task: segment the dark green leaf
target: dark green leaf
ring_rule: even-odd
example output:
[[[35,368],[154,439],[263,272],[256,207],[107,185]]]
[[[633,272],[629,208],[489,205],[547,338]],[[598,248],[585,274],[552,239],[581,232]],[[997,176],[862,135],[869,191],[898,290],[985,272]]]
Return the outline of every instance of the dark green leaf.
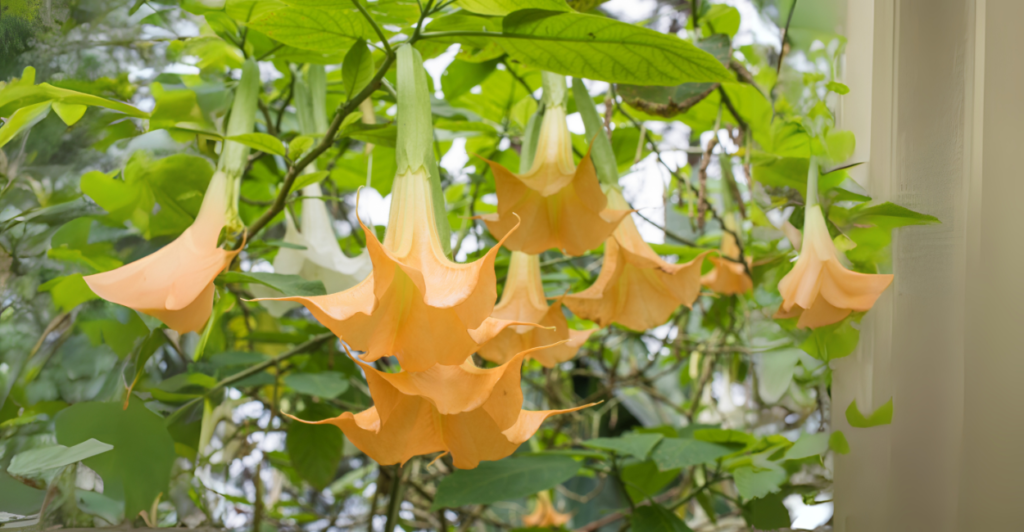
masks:
[[[596,438],[583,442],[583,446],[610,451],[623,456],[632,456],[644,461],[654,447],[664,437],[660,434],[627,434],[616,438]]]
[[[493,462],[483,462],[474,470],[458,470],[441,481],[432,508],[435,510],[443,508],[452,508],[474,504],[488,504],[503,500],[511,500],[527,496],[553,487],[573,477],[581,465],[572,458],[563,456],[539,455],[535,456],[512,457]]]
[[[364,40],[358,40],[349,50],[345,57],[342,68],[342,78],[346,94],[351,97],[363,89],[373,78],[375,71],[372,55]]]
[[[749,525],[759,530],[772,530],[791,527],[792,522],[791,517],[788,510],[783,503],[784,494],[776,493],[752,501],[743,509],[743,513]]]
[[[483,82],[495,69],[500,60],[496,59],[482,62],[470,62],[456,59],[448,65],[441,79],[442,90],[447,100],[452,100],[468,92],[474,87]]]
[[[346,391],[349,385],[344,375],[338,372],[326,371],[318,373],[290,373],[283,378],[285,385],[300,393],[330,399],[337,397]]]
[[[637,531],[652,532],[691,532],[691,529],[675,513],[660,505],[656,504],[638,506],[632,515],[631,519],[633,530]]]
[[[307,296],[325,295],[326,291],[321,281],[307,281],[296,275],[288,275],[260,272],[245,272],[230,271],[220,274],[216,280],[223,283],[258,283],[275,289],[287,296]]]
[[[688,82],[706,82],[729,81],[735,78],[714,56],[677,37],[599,16],[527,9],[507,15],[503,23],[503,34],[495,38],[510,56],[523,63],[552,72],[584,78],[642,85],[675,85]]]
[[[325,488],[334,478],[342,457],[344,442],[343,434],[338,427],[331,425],[314,425],[293,421],[288,428],[286,439],[286,446],[293,466],[300,476],[318,490]],[[333,417],[334,413],[325,405],[313,403],[299,414],[304,419],[315,421]]]
[[[45,490],[30,487],[14,479],[0,470],[0,494],[4,494],[0,499],[0,511],[20,515],[30,515],[36,513],[40,509],[46,494]]]
[[[652,454],[652,458],[662,471],[687,467],[712,462],[721,457],[732,453],[733,451],[727,447],[713,443],[687,438],[666,438],[657,445]]]
[[[630,464],[621,468],[621,477],[626,489],[627,495],[635,502],[646,500],[658,494],[674,480],[678,478],[680,470],[676,469],[661,472],[654,461],[649,460],[642,462]]]
[[[92,402],[75,404],[59,412],[55,419],[57,441],[63,445],[76,445],[93,438],[113,445],[113,450],[84,460],[85,465],[97,472],[104,480],[105,496],[125,501],[125,515],[137,515],[139,511],[148,510],[159,493],[167,494],[171,471],[175,457],[174,444],[164,425],[164,420],[146,408],[140,401],[134,400],[124,410],[121,402],[103,403]]]

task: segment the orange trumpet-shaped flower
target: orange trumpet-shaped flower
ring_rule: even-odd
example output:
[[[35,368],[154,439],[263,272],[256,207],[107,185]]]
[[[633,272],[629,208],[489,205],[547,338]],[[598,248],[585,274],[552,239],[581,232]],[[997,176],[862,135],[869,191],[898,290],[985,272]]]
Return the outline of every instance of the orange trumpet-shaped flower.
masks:
[[[557,364],[572,359],[579,349],[596,329],[580,331],[570,330],[562,310],[562,299],[558,298],[552,306],[547,304],[542,285],[539,256],[513,252],[502,298],[492,313],[492,317],[507,321],[538,323],[540,328],[519,325],[505,328],[492,339],[479,347],[479,354],[485,359],[502,365],[520,352],[543,346],[549,346],[531,353],[530,357],[536,360],[546,367],[553,367]]]
[[[368,251],[374,268],[371,275],[351,289],[323,296],[279,298],[302,303],[323,324],[356,349],[364,351],[363,360],[373,361],[386,356],[396,356],[403,368],[409,371],[423,371],[436,364],[460,365],[482,344],[513,323],[489,318],[497,296],[493,263],[501,242],[480,259],[472,263],[458,264],[449,260],[442,250],[434,215],[428,173],[422,170],[397,176],[394,183],[389,225],[383,245],[364,225]]]
[[[529,353],[523,352],[502,366],[488,369],[477,368],[469,358],[460,366],[435,365],[423,372],[385,373],[357,360],[364,370],[375,406],[357,414],[345,413],[338,417],[316,423],[337,425],[355,446],[382,465],[403,463],[414,456],[442,451],[451,452],[455,467],[472,470],[483,460],[498,460],[512,454],[519,446],[533,435],[548,416],[580,410],[590,405],[565,410],[527,411],[521,409],[523,397],[520,385],[520,370],[523,359]]]
[[[588,152],[577,169],[574,164],[570,136],[566,123],[564,105],[555,105],[545,110],[537,145],[537,151],[530,168],[526,173],[517,175],[495,162],[487,161],[495,177],[498,201],[498,213],[481,216],[495,237],[508,239],[506,245],[510,249],[536,255],[550,248],[558,248],[570,255],[580,255],[599,245],[628,213],[629,209],[619,211],[606,209],[607,199],[600,188],[593,163]],[[520,223],[513,214],[522,219],[522,226],[515,234],[508,236],[514,226]]]
[[[228,251],[217,247],[218,238],[227,221],[226,212],[229,201],[229,180],[223,172],[218,171],[214,175],[206,191],[198,214],[193,224],[171,243],[150,255],[114,270],[84,277],[90,289],[103,299],[126,306],[159,319],[169,327],[182,334],[201,329],[211,314],[214,291],[213,279],[227,267],[240,250]]]
[[[548,493],[545,491],[537,494],[537,503],[535,509],[529,514],[523,517],[523,525],[527,527],[559,527],[568,523],[571,518],[571,515],[558,512],[554,507]]]
[[[801,328],[815,328],[839,322],[853,311],[868,311],[891,282],[894,276],[883,274],[867,274],[850,271],[840,263],[838,253],[828,231],[820,205],[806,207],[801,251],[794,268],[778,283],[783,302],[775,318],[799,317],[797,326]]]
[[[596,322],[603,327],[615,322],[633,330],[644,330],[663,324],[675,309],[682,305],[690,307],[699,295],[701,268],[705,253],[684,264],[670,264],[657,255],[643,239],[631,218],[626,218],[605,243],[604,260],[601,271],[595,283],[583,291],[565,297],[564,302],[576,315]],[[613,188],[608,192],[609,204],[614,208],[629,208],[620,191]]]
[[[736,259],[740,256],[739,249],[735,236],[729,231],[723,232],[720,257],[707,257],[714,265],[713,269],[701,278],[702,284],[715,292],[725,295],[734,295],[749,292],[753,287],[753,283],[743,263],[731,259]],[[726,229],[736,230],[732,217],[725,217]]]

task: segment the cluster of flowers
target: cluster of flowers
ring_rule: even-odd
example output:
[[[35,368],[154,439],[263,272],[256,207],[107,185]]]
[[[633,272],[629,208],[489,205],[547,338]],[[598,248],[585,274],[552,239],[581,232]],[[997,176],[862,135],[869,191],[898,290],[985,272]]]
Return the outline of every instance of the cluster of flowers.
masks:
[[[506,458],[533,435],[547,417],[580,409],[524,411],[520,379],[522,363],[530,358],[549,368],[572,358],[594,330],[570,331],[561,305],[602,327],[615,323],[640,331],[663,324],[680,305],[692,306],[703,285],[721,294],[743,294],[754,287],[732,232],[725,235],[719,257],[709,257],[714,269],[700,276],[706,252],[684,264],[667,263],[642,239],[620,190],[613,185],[603,192],[589,154],[575,165],[566,120],[564,77],[561,101],[547,97],[535,155],[526,173],[516,174],[488,160],[497,184],[498,212],[482,218],[499,242],[474,263],[456,264],[445,254],[440,237],[430,165],[400,152],[387,233],[382,243],[366,226],[366,252],[353,260],[343,255],[334,237],[318,188],[305,191],[301,232],[287,219],[288,240],[305,245],[306,251],[281,250],[279,269],[328,281],[337,291],[324,296],[270,298],[304,305],[320,322],[362,355],[355,359],[365,373],[374,407],[318,422],[337,425],[354,445],[381,464],[403,463],[416,455],[450,452],[456,468],[475,468],[480,461]],[[178,332],[198,331],[210,316],[216,275],[230,264],[239,250],[227,251],[216,245],[238,189],[226,173],[218,171],[211,181],[196,222],[175,241],[154,254],[115,270],[85,278],[99,296],[158,318]],[[799,317],[799,327],[816,327],[840,321],[852,311],[867,311],[891,281],[891,276],[851,273],[841,263],[818,205],[807,207],[803,243],[796,267],[780,282],[780,317]],[[604,243],[604,263],[595,284],[581,292],[557,297],[549,304],[542,285],[539,253],[555,248],[577,256]],[[399,145],[418,121],[430,124],[429,105],[421,109],[399,100]],[[402,47],[398,68],[415,69],[399,73],[400,97],[404,78],[425,86],[422,68],[410,47]],[[494,261],[502,245],[513,251],[502,299],[498,304]],[[383,371],[371,364],[385,357],[396,357],[402,371]],[[237,98],[231,117],[256,114]],[[259,82],[252,70],[246,69],[239,87]],[[476,366],[473,353],[497,365],[488,369]]]

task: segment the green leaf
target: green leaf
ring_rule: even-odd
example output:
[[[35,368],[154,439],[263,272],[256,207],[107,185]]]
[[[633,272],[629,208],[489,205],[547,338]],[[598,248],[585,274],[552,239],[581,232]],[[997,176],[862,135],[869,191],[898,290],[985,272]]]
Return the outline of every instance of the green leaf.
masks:
[[[656,504],[637,506],[631,517],[631,521],[633,530],[648,532],[691,532],[691,529],[675,513],[660,505]]]
[[[621,468],[621,476],[628,497],[636,503],[650,498],[658,494],[668,485],[678,478],[680,470],[676,469],[661,472],[654,461],[649,460],[644,462],[633,463]]]
[[[295,179],[289,193],[298,191],[309,185],[321,182],[324,179],[331,173],[328,171],[317,171],[313,172],[308,172],[300,175]]]
[[[355,9],[296,7],[289,7],[270,12],[251,22],[250,27],[265,34],[278,41],[297,48],[326,53],[337,53],[350,47],[357,40],[368,36],[363,16]]]
[[[93,402],[77,403],[61,411],[55,418],[57,441],[63,445],[76,445],[93,438],[107,442],[113,446],[113,450],[84,460],[84,464],[98,473],[104,479],[104,494],[112,498],[125,501],[125,515],[137,515],[139,511],[148,510],[159,493],[167,494],[171,471],[175,458],[174,444],[165,427],[163,419],[146,408],[141,401],[134,400],[124,409],[120,402],[103,403]]]
[[[855,350],[859,340],[860,331],[852,325],[860,318],[848,318],[838,323],[815,328],[800,347],[805,352],[813,357],[826,362],[850,355]]]
[[[55,306],[63,312],[68,312],[84,302],[100,298],[92,292],[84,280],[82,274],[76,273],[71,275],[54,279],[39,286],[38,291],[49,291],[53,300]]]
[[[457,58],[448,65],[441,78],[441,84],[445,99],[450,101],[468,92],[474,87],[481,84],[495,70],[500,58],[482,62],[474,62],[464,61]]]
[[[286,152],[282,143],[277,138],[265,133],[254,132],[235,136],[228,137],[225,139],[240,143],[254,149],[275,155],[285,156]]]
[[[481,462],[476,469],[456,471],[442,480],[439,485],[432,509],[452,508],[475,504],[488,504],[499,501],[521,498],[553,487],[575,476],[581,465],[571,457],[552,455],[538,455],[536,456],[512,457],[492,462]]]
[[[572,89],[577,108],[584,122],[586,133],[590,147],[590,154],[596,169],[597,174],[601,182],[611,185],[617,185],[619,176],[617,170],[616,158],[604,127],[602,118],[598,114],[595,106],[582,80],[578,78],[573,79]]]
[[[349,384],[344,374],[332,371],[325,371],[317,373],[291,373],[285,376],[283,380],[285,385],[300,393],[328,399],[332,399],[339,396],[349,388]]]
[[[260,272],[244,272],[228,271],[220,274],[216,280],[222,283],[258,283],[275,289],[287,296],[310,296],[325,295],[326,291],[321,281],[308,281],[297,275],[288,275]]]
[[[709,96],[719,85],[715,83],[684,83],[676,86],[644,86],[621,84],[617,87],[617,91],[627,103],[650,114],[666,117],[670,117],[686,112]],[[697,42],[696,46],[712,55],[724,65],[728,65],[731,55],[731,43],[726,35],[713,35]],[[717,103],[714,111],[715,117],[708,117],[712,124],[717,116]]]
[[[651,451],[664,437],[660,434],[626,434],[616,438],[596,438],[588,440],[582,443],[585,447],[610,451],[622,456],[632,456],[641,460],[645,460]]]
[[[772,530],[791,527],[792,520],[788,510],[783,503],[784,495],[780,492],[753,500],[743,508],[743,513],[749,525],[759,530]]]
[[[398,129],[395,125],[383,124],[363,124],[354,124],[343,131],[341,136],[346,136],[367,143],[390,148],[395,148],[397,144],[397,133]]]
[[[652,454],[652,458],[662,471],[683,468],[712,462],[734,451],[727,447],[713,443],[687,438],[666,438],[657,445]]]
[[[288,156],[293,160],[297,160],[300,156],[311,148],[314,142],[313,136],[301,135],[295,138],[288,144]]]
[[[893,400],[891,397],[890,400],[866,417],[860,411],[856,405],[856,399],[850,404],[845,413],[847,421],[852,427],[861,428],[868,428],[878,426],[891,424],[893,413]]]
[[[87,106],[79,104],[72,104],[57,102],[53,102],[52,108],[67,126],[71,126],[79,121],[87,110]]]
[[[842,95],[849,93],[849,88],[845,84],[833,81],[826,83],[826,88],[831,91],[836,93]]]
[[[737,490],[744,499],[755,499],[764,497],[779,490],[779,486],[787,479],[787,474],[782,468],[772,464],[773,467],[757,468],[750,466],[745,466],[738,468],[732,472]]]
[[[753,435],[738,430],[711,428],[700,429],[695,430],[693,434],[696,439],[701,441],[725,444],[731,444],[747,446],[754,444],[757,440]]]
[[[40,103],[21,108],[14,112],[6,121],[0,129],[0,147],[2,147],[22,131],[31,127],[46,117],[50,109],[51,102],[45,101]]]
[[[37,474],[52,469],[67,466],[111,450],[113,446],[94,439],[89,439],[72,447],[59,445],[29,450],[18,454],[13,457],[7,470],[8,474],[23,477]]]
[[[0,470],[0,491],[3,495],[0,499],[0,512],[6,512],[18,515],[30,515],[38,512],[46,496],[46,490],[32,488],[14,479]]]
[[[731,38],[738,32],[740,26],[741,18],[739,11],[734,7],[722,4],[715,4],[703,14],[699,18],[699,23],[704,35],[724,34]]]
[[[836,453],[844,455],[849,454],[850,450],[849,444],[843,432],[841,431],[835,431],[830,435],[828,443],[830,448]]]
[[[123,358],[133,351],[139,339],[147,337],[150,333],[149,329],[135,311],[128,311],[128,320],[124,323],[116,319],[108,319],[81,321],[79,327],[89,338],[93,346],[104,344],[108,345],[114,353]]]
[[[515,59],[530,66],[561,74],[618,83],[627,83],[643,85],[676,85],[688,82],[707,82],[730,81],[735,77],[712,55],[677,37],[599,16],[529,9],[515,12],[504,18],[503,33],[495,38],[502,48]]]
[[[814,456],[820,455],[826,451],[828,447],[829,435],[821,431],[820,433],[806,434],[801,435],[800,437],[786,453],[784,457],[785,460],[797,460]]]
[[[873,225],[888,229],[911,225],[925,225],[941,223],[939,219],[933,216],[916,212],[890,202],[886,202],[881,204],[852,210],[850,214],[849,223],[859,225]]]
[[[148,118],[149,114],[132,106],[93,95],[58,87],[45,83],[37,85],[32,85],[33,79],[25,83],[11,84],[0,90],[0,116],[10,117],[16,110],[49,101],[62,103],[104,107],[137,118]]]
[[[347,96],[352,97],[368,85],[375,75],[375,67],[372,55],[364,40],[358,40],[349,50],[344,59],[342,67],[342,82]]]
[[[293,467],[300,476],[318,490],[325,488],[334,478],[343,455],[344,439],[341,429],[332,425],[314,425],[293,421],[287,430],[286,445]],[[300,414],[301,418],[311,421],[317,421],[335,416],[330,408],[321,404],[311,403]]]
[[[570,11],[570,8],[566,2],[559,0],[457,0],[456,5],[468,11],[479,14],[486,15],[507,15],[513,12],[524,9],[540,9],[552,11]]]

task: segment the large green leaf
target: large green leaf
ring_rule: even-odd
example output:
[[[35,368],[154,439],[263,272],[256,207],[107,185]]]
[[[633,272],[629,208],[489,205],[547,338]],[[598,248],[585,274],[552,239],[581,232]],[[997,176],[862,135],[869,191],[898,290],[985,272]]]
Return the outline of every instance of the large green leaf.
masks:
[[[293,466],[298,474],[318,490],[323,489],[333,480],[343,454],[344,438],[340,429],[332,425],[314,425],[293,421],[288,428],[286,439],[286,445]],[[299,414],[305,420],[316,421],[335,416],[330,408],[323,405],[313,403]]]
[[[104,480],[104,494],[114,499],[125,500],[125,515],[137,515],[139,511],[148,510],[159,493],[167,494],[171,471],[175,457],[174,443],[167,431],[163,419],[146,408],[141,401],[133,400],[125,410],[120,402],[103,403],[89,402],[74,404],[57,414],[55,420],[57,440],[62,445],[76,445],[93,438],[113,445],[113,450],[84,460],[84,464],[98,473]]]
[[[507,15],[515,11],[526,9],[540,9],[554,11],[569,11],[570,8],[566,2],[562,0],[459,0],[455,3],[460,7],[471,12],[486,15]]]
[[[628,434],[615,438],[596,438],[583,442],[583,446],[610,451],[623,456],[632,456],[641,460],[644,460],[650,452],[663,438],[663,434]]]
[[[0,470],[0,494],[4,494],[0,499],[0,512],[6,512],[18,515],[29,515],[38,512],[46,495],[46,490],[32,488],[14,479]]]
[[[436,510],[474,504],[488,504],[499,501],[521,498],[553,487],[573,477],[581,465],[572,458],[564,456],[538,455],[534,456],[513,457],[493,462],[483,462],[475,469],[457,471],[440,482],[432,508]]]
[[[784,495],[780,493],[775,493],[752,501],[743,508],[743,515],[751,526],[761,530],[772,530],[789,527],[792,523],[791,517],[788,510],[783,503]]]
[[[852,427],[861,428],[868,428],[878,426],[891,424],[893,413],[893,401],[891,398],[889,401],[870,414],[869,416],[864,416],[857,407],[856,400],[852,401],[845,413],[847,421]]]
[[[674,86],[644,86],[621,84],[617,87],[617,92],[631,105],[648,113],[666,117],[670,117],[688,110],[706,97],[719,86],[715,83],[685,83]],[[722,65],[727,65],[730,59],[731,44],[729,38],[724,35],[714,35],[698,42],[696,46],[714,56]]]
[[[734,452],[727,447],[713,443],[687,438],[666,438],[659,443],[652,453],[652,458],[662,471],[692,466],[715,461],[719,458]]]
[[[72,447],[68,447],[61,445],[32,449],[18,454],[13,457],[7,470],[8,474],[23,477],[37,474],[52,469],[66,466],[106,452],[112,450],[113,446],[94,439],[89,439]]]
[[[644,85],[676,85],[689,82],[710,82],[729,81],[735,78],[714,56],[679,38],[600,16],[530,9],[515,12],[504,18],[502,35],[495,37],[504,50],[516,60],[535,67],[562,74],[611,82]]]
[[[691,530],[675,513],[660,505],[652,504],[637,507],[633,513],[631,519],[633,530],[637,531],[652,532],[691,532]]]
[[[315,373],[290,373],[284,377],[284,384],[300,393],[328,399],[332,399],[344,393],[350,387],[343,373],[330,371]]]
[[[354,8],[336,8],[288,7],[267,13],[249,23],[251,27],[285,44],[302,49],[326,53],[338,53],[351,47],[356,39],[361,39],[367,36],[366,23],[360,13]]]
[[[764,497],[779,490],[779,486],[787,479],[788,475],[781,467],[769,462],[762,461],[765,467],[745,466],[738,468],[732,472],[737,490],[744,499],[752,499]]]
[[[43,83],[36,85],[31,84],[34,80],[34,69],[27,67],[21,83],[13,83],[0,90],[0,116],[9,117],[15,110],[48,101],[58,102],[66,104],[94,106],[107,108],[136,118],[147,118],[149,114],[130,105],[96,96]]]
[[[309,296],[326,295],[326,290],[321,281],[308,281],[297,275],[289,275],[260,272],[245,272],[230,271],[221,273],[216,280],[225,283],[257,283],[273,288],[287,296]]]

